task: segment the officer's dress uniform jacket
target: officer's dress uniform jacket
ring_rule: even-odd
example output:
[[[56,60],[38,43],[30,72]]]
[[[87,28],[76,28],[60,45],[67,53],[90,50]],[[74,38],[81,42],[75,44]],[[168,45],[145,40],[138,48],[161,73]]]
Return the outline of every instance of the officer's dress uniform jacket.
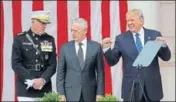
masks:
[[[45,94],[44,93],[48,92],[52,90],[51,78],[52,76],[56,71],[56,49],[55,45],[54,38],[46,33],[41,35],[34,34],[30,28],[30,30],[17,35],[14,39],[14,41],[12,47],[12,68],[17,76],[16,84],[16,88],[17,96],[32,97],[41,97]],[[33,79],[35,78],[43,78],[46,82],[44,86],[41,90],[37,90],[32,87],[28,89],[26,89],[27,85],[25,84],[24,83],[26,79]],[[30,41],[26,38],[26,34],[29,34],[35,44],[35,45],[39,50],[39,52],[35,49]]]

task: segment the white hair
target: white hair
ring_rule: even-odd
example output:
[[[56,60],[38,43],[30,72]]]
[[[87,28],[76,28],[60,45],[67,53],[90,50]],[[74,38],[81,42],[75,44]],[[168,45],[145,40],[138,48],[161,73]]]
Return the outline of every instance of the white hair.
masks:
[[[126,15],[131,14],[131,13],[136,15],[140,17],[138,18],[144,19],[144,18],[142,10],[138,9],[130,9],[126,14]]]
[[[77,18],[72,21],[72,24],[75,23],[81,24],[80,25],[83,29],[88,28],[88,25],[86,20],[82,18]]]

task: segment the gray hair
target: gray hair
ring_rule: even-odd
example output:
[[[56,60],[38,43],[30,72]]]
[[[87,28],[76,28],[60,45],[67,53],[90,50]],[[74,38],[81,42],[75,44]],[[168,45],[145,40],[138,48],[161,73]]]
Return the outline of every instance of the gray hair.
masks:
[[[85,19],[81,18],[77,18],[72,21],[72,24],[75,23],[76,23],[80,24],[83,29],[87,28],[88,26],[87,21]]]
[[[129,10],[126,14],[126,15],[131,14],[131,13],[136,15],[139,16],[140,19],[144,19],[143,13],[142,10],[138,9],[133,9]]]

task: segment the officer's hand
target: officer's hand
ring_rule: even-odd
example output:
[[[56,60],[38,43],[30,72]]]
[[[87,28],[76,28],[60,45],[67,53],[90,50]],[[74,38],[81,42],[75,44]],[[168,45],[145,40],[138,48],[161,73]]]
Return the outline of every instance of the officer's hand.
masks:
[[[66,102],[66,98],[65,95],[61,95],[60,98],[61,96],[61,100],[59,101],[63,102],[62,101]]]
[[[112,43],[110,38],[104,38],[102,42],[102,48],[106,48],[111,47]]]
[[[33,79],[33,87],[34,89],[38,89],[38,90],[42,89],[42,88],[44,84],[41,78],[37,78]]]

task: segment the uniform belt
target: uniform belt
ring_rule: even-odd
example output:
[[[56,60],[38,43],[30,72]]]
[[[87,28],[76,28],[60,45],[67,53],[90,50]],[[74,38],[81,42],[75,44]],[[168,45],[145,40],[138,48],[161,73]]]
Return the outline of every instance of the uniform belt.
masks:
[[[40,64],[35,64],[33,65],[28,65],[28,69],[31,70],[36,71],[40,71],[44,70],[44,66]]]

